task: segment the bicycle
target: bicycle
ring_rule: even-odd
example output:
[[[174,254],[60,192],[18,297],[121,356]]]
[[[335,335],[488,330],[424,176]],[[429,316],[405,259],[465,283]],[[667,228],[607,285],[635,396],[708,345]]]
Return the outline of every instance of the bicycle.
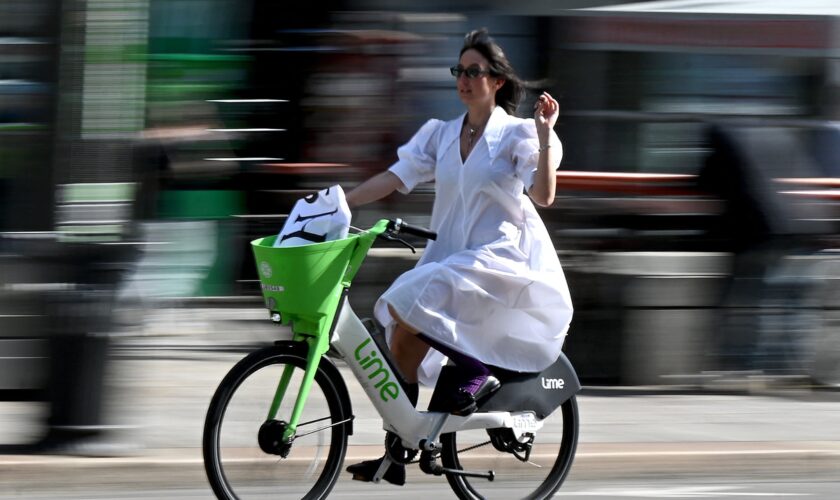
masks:
[[[581,388],[573,366],[564,355],[542,373],[516,373],[490,367],[502,383],[501,388],[479,403],[477,411],[465,417],[416,409],[406,394],[406,384],[398,375],[384,341],[372,333],[350,307],[347,296],[352,281],[375,240],[381,238],[412,246],[400,237],[401,233],[434,240],[434,232],[396,220],[383,219],[367,230],[351,234],[345,239],[294,247],[272,248],[273,236],[252,241],[264,298],[273,322],[291,326],[294,337],[253,352],[237,363],[223,379],[209,404],[203,435],[203,451],[206,474],[216,496],[221,499],[244,499],[266,495],[320,499],[328,496],[339,478],[354,422],[351,401],[344,379],[333,358],[343,360],[383,420],[386,448],[386,463],[418,463],[423,473],[445,477],[456,495],[463,499],[509,497],[511,493],[494,491],[493,485],[508,480],[527,498],[548,498],[556,492],[567,477],[576,452],[578,433],[578,410],[575,395]],[[378,482],[387,467],[381,467],[373,479]]]

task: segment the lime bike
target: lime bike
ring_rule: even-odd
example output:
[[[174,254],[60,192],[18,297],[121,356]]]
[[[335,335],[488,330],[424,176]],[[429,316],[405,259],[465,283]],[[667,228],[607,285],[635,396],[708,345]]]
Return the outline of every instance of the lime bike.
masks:
[[[290,326],[294,337],[255,351],[237,363],[222,380],[211,401],[206,418],[203,437],[204,464],[211,487],[219,499],[243,499],[268,497],[326,499],[340,476],[354,425],[352,402],[342,374],[349,371],[356,378],[383,421],[387,463],[417,464],[425,474],[444,476],[459,499],[510,498],[513,490],[521,498],[551,498],[570,472],[577,445],[579,417],[575,394],[580,390],[579,380],[565,354],[541,373],[520,373],[489,367],[501,382],[501,388],[478,402],[478,410],[466,416],[416,409],[407,395],[407,385],[395,369],[385,341],[352,311],[348,298],[350,285],[376,239],[395,240],[410,246],[400,235],[434,239],[435,233],[397,220],[381,220],[368,230],[356,232],[343,239],[294,247],[273,247],[274,237],[256,239],[252,244],[266,305],[274,322]]]

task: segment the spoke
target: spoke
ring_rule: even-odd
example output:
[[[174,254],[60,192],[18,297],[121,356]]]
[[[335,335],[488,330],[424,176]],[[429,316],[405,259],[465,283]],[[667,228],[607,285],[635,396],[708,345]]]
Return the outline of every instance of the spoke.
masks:
[[[332,417],[328,415],[328,416],[312,420],[298,424],[298,428],[303,426],[312,424],[326,420],[330,419]]]
[[[350,418],[322,427],[316,429],[305,433],[300,434],[296,434],[293,439],[295,439],[312,434],[331,428],[335,426],[340,425],[352,421],[354,417],[350,417]],[[331,417],[327,417],[315,420],[300,425],[305,425],[325,420]]]

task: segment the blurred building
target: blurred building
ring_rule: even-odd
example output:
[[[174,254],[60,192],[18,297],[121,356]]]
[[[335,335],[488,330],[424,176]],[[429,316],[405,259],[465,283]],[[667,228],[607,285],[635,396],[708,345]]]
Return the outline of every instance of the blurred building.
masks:
[[[293,6],[270,0],[135,0],[119,3],[102,0],[32,0],[0,4],[0,224],[6,241],[32,237],[94,242],[140,242],[137,271],[130,279],[132,293],[143,297],[208,301],[257,296],[256,275],[247,250],[250,239],[277,231],[283,215],[303,192],[335,183],[352,184],[390,165],[398,147],[429,117],[453,117],[463,111],[447,69],[454,62],[466,31],[485,25],[505,49],[522,76],[540,87],[527,95],[520,112],[527,116],[537,92],[546,88],[559,98],[563,115],[557,129],[566,146],[556,205],[542,212],[569,273],[577,312],[568,347],[587,382],[661,383],[663,376],[702,372],[720,283],[728,271],[728,252],[708,237],[721,203],[696,189],[696,176],[711,150],[705,140],[708,125],[723,124],[774,134],[799,153],[759,165],[784,199],[830,224],[840,219],[838,184],[840,120],[837,7],[818,0],[795,2],[735,0],[711,4],[677,1],[631,3],[611,1],[437,2],[410,5],[392,0],[351,0]],[[359,212],[355,224],[363,227],[387,210],[423,222],[430,211],[432,188],[426,185],[407,198],[395,198]],[[406,263],[383,262],[365,283],[373,290],[384,286]],[[820,321],[835,329],[838,303],[820,302]],[[836,248],[836,225],[827,230],[823,248]],[[0,282],[26,280],[6,274]],[[0,331],[22,332],[16,325]]]
[[[738,1],[710,3],[662,1],[579,9],[553,18],[550,74],[559,76],[558,88],[567,96],[560,133],[567,145],[563,168],[583,171],[560,176],[558,187],[565,195],[549,214],[561,248],[572,250],[581,267],[568,260],[572,276],[595,286],[578,286],[575,332],[569,339],[569,349],[585,358],[586,376],[635,383],[694,383],[718,369],[718,317],[730,313],[720,307],[719,298],[732,271],[731,235],[723,239],[714,237],[730,202],[699,189],[695,177],[716,149],[707,139],[710,126],[729,126],[743,131],[732,139],[752,172],[739,196],[753,198],[775,229],[795,249],[765,273],[751,308],[740,308],[738,314],[752,321],[741,325],[754,340],[746,350],[782,371],[785,363],[765,353],[773,350],[791,353],[837,342],[837,303],[830,291],[834,275],[818,276],[832,265],[833,253],[820,250],[835,248],[840,216],[836,177],[837,157],[826,139],[837,122],[837,9],[824,2],[764,2]],[[786,288],[788,295],[771,310],[763,297]],[[798,374],[809,372],[813,359],[806,355],[794,362]],[[746,235],[765,221],[755,217],[739,230]],[[772,329],[787,329],[787,334],[772,333]]]

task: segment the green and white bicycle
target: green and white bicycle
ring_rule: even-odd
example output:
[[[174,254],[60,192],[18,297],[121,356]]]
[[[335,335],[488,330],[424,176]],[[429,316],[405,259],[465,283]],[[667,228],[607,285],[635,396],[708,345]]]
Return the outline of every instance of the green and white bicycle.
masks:
[[[347,298],[352,280],[377,237],[401,242],[400,233],[434,239],[433,232],[395,220],[380,220],[370,229],[352,234],[345,239],[294,247],[272,248],[274,237],[261,238],[252,242],[265,302],[274,321],[291,327],[294,337],[255,351],[237,363],[223,379],[211,401],[204,426],[203,447],[205,467],[211,487],[219,499],[282,498],[326,499],[340,476],[354,422],[352,404],[342,373],[350,370],[383,420],[387,460],[405,464],[418,463],[424,473],[445,477],[456,494],[461,499],[510,498],[513,490],[522,498],[550,498],[569,474],[576,450],[578,434],[578,412],[575,395],[581,388],[573,367],[564,355],[542,373],[516,373],[490,367],[503,386],[478,404],[478,411],[467,416],[415,409],[406,393],[406,385],[392,364],[389,349],[352,310]],[[347,366],[340,370],[333,359]],[[377,483],[383,471],[373,478]]]

